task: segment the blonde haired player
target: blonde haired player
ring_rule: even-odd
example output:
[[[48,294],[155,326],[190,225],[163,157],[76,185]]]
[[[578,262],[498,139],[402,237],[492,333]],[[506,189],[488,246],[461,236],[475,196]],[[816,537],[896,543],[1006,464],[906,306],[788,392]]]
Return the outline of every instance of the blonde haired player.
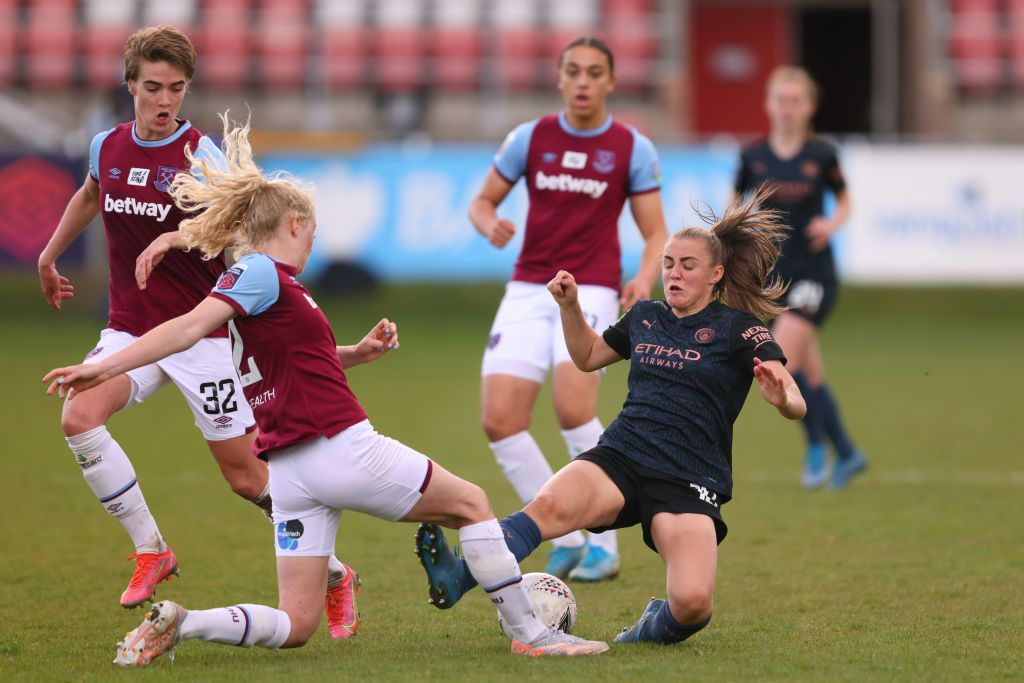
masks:
[[[44,378],[72,402],[76,393],[181,350],[227,323],[242,385],[260,429],[254,448],[269,464],[277,537],[279,608],[250,604],[190,612],[170,600],[157,603],[144,621],[119,644],[115,664],[145,665],[183,640],[199,639],[241,646],[296,647],[306,644],[319,622],[328,568],[342,511],[348,508],[388,520],[429,522],[457,528],[471,573],[483,585],[516,636],[511,648],[515,654],[576,656],[603,653],[608,644],[583,640],[546,627],[534,614],[516,561],[508,549],[483,490],[455,476],[417,451],[376,432],[349,386],[343,369],[375,360],[399,345],[396,325],[384,318],[355,346],[337,346],[326,316],[296,278],[308,260],[316,227],[312,193],[292,179],[265,177],[255,164],[247,138],[248,126],[231,128],[225,116],[225,171],[197,158],[193,160],[208,184],[186,174],[178,174],[170,191],[180,209],[200,214],[181,223],[183,239],[210,257],[231,243],[243,257],[220,277],[212,292],[190,311],[155,328],[128,347],[98,363],[55,369]]]
[[[174,234],[183,215],[167,194],[175,173],[190,166],[187,150],[211,166],[222,163],[221,150],[187,121],[177,118],[196,68],[196,53],[187,36],[171,26],[142,28],[128,39],[124,51],[124,77],[135,104],[135,119],[96,135],[89,148],[89,174],[70,202],[51,239],[39,257],[40,284],[47,300],[57,312],[73,294],[73,286],[56,269],[56,260],[100,212],[106,229],[110,269],[110,320],[84,362],[99,363],[156,326],[187,311],[203,299],[226,264],[219,252],[206,261],[197,253],[178,252],[167,255],[158,271],[141,288],[136,286],[136,259],[149,250],[150,242]],[[135,544],[135,570],[119,604],[132,608],[152,599],[158,583],[177,573],[177,558],[161,534],[144,498],[131,461],[105,427],[112,414],[144,400],[172,381],[185,398],[217,464],[233,491],[271,514],[267,466],[252,456],[254,416],[239,387],[224,326],[218,326],[173,356],[136,368],[64,404],[60,423],[86,481],[107,511],[120,522]],[[355,597],[359,578],[333,557],[330,593],[326,596],[331,636],[348,638],[359,628]]]

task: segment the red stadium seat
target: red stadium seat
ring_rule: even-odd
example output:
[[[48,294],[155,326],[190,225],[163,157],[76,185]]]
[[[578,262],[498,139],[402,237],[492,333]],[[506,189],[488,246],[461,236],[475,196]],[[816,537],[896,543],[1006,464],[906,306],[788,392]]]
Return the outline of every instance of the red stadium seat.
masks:
[[[452,91],[472,89],[478,87],[480,75],[481,45],[482,41],[479,26],[479,4],[460,0],[436,0],[434,17],[435,25],[431,32],[429,49],[433,65],[433,82],[439,89]]]
[[[506,90],[521,90],[533,87],[537,82],[538,55],[543,46],[541,39],[544,35],[540,27],[539,8],[536,0],[520,0],[516,2],[500,2],[492,6],[492,18],[495,30],[494,45],[494,74],[499,85]],[[553,80],[553,74],[546,82]]]
[[[264,87],[279,89],[292,89],[303,88],[308,80],[307,49],[309,44],[308,27],[308,4],[301,0],[260,0],[255,40],[259,58],[259,82]]]
[[[60,89],[69,87],[73,83],[75,72],[75,55],[78,39],[76,24],[76,3],[72,0],[36,0],[27,6],[25,29],[21,37],[27,61],[26,65],[27,79],[30,87],[45,89]]]
[[[119,0],[84,0],[83,11],[85,21],[84,34],[86,81],[90,87],[109,90],[116,87],[123,80],[123,49],[125,41],[134,30],[134,6]]]
[[[961,87],[966,91],[987,93],[997,90],[1002,84],[1004,74],[1000,35],[1000,8],[996,0],[954,0],[951,6],[949,46],[953,70]]]
[[[199,55],[201,80],[206,87],[229,90],[239,90],[247,80],[249,63],[251,4],[249,0],[205,0],[196,45]]]
[[[17,38],[18,23],[17,0],[0,0],[0,85],[9,86],[13,83],[15,75],[15,64],[17,52]]]
[[[365,25],[365,7],[360,0],[339,3],[334,0],[318,0],[314,9],[313,22],[317,33],[319,72],[325,86],[330,90],[341,90],[353,88],[362,84],[367,63],[366,56],[367,43]]]
[[[616,56],[616,73],[617,87],[626,90],[637,90],[649,87],[654,84],[658,46],[656,10],[648,0],[605,0],[605,10],[606,36]]]
[[[373,46],[376,69],[376,85],[385,92],[398,92],[414,90],[425,82],[424,58],[426,45],[421,28],[424,22],[425,6],[423,0],[379,0],[375,3],[377,24]]]

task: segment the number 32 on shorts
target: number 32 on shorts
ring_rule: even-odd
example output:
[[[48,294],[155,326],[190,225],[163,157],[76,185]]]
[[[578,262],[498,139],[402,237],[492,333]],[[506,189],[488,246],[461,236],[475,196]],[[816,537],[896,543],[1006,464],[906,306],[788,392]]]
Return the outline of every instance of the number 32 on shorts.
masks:
[[[216,382],[205,382],[199,385],[199,390],[205,402],[203,407],[204,413],[212,415],[235,412],[239,409],[235,395],[236,389],[234,379],[228,378]]]

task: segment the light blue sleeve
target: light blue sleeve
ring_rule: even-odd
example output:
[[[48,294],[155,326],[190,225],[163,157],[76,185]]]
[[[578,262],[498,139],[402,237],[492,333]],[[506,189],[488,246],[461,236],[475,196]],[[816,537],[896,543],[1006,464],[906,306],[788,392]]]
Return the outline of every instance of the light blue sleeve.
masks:
[[[239,312],[246,315],[257,315],[265,311],[278,300],[280,284],[276,267],[272,259],[264,254],[247,254],[219,277],[211,293],[222,297],[226,297]]]
[[[499,174],[507,181],[514,184],[523,174],[526,170],[527,158],[532,134],[539,120],[539,118],[518,126],[510,132],[494,158],[494,165]]]
[[[89,151],[89,175],[95,180],[99,181],[99,156],[103,141],[113,131],[113,127],[94,136],[90,144]]]
[[[637,194],[651,191],[661,188],[661,176],[660,165],[657,152],[652,142],[634,129],[634,144],[630,161],[629,178],[629,194]]]
[[[221,149],[207,136],[203,134],[198,143],[194,155],[195,159],[202,159],[219,171],[227,172],[228,167],[228,163]],[[207,183],[207,179],[202,174],[198,165],[193,165],[189,172],[195,177],[202,182]]]

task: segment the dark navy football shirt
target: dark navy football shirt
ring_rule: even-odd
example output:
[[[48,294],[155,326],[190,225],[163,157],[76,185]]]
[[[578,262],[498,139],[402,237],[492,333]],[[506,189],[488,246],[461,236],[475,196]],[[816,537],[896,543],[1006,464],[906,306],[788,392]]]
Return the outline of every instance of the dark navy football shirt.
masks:
[[[753,315],[715,302],[695,314],[678,319],[664,300],[641,301],[602,334],[606,343],[623,358],[629,359],[628,394],[620,413],[603,434],[598,444],[616,450],[637,463],[670,476],[707,487],[729,500],[732,493],[732,429],[753,381],[753,358],[785,361],[785,357],[766,326]]]
[[[838,194],[846,187],[834,147],[821,139],[810,139],[793,159],[783,160],[777,157],[766,140],[743,149],[734,189],[739,195],[762,188],[771,189],[774,193],[765,203],[765,208],[780,210],[792,231],[784,243],[776,271],[783,278],[790,281],[805,279],[828,281],[836,279],[831,246],[811,254],[805,230],[813,217],[823,215],[825,194],[829,191]]]

